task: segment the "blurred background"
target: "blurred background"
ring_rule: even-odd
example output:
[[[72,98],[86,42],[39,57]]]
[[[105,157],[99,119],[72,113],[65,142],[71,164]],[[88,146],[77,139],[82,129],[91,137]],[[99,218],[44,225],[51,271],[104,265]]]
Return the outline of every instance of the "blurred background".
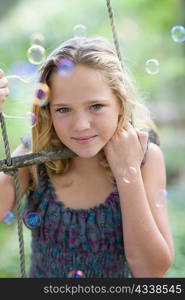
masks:
[[[185,5],[185,0],[133,0],[112,0],[117,30],[121,48],[122,57],[136,82],[140,96],[149,108],[158,128],[162,149],[165,158],[167,174],[167,183],[169,218],[175,246],[175,259],[173,264],[166,274],[166,277],[185,277],[185,139],[185,82],[184,78],[185,72],[185,21],[184,17]],[[15,77],[9,79],[10,95],[4,106],[4,113],[10,142],[11,152],[20,144],[20,137],[26,135],[31,131],[30,112],[34,86],[34,79],[41,60],[62,42],[76,35],[103,35],[112,41],[112,35],[105,0],[72,0],[68,1],[62,0],[0,0],[0,67],[5,71],[6,75],[14,75],[23,77],[27,82],[22,81]],[[16,221],[0,223],[0,277],[19,277],[19,254]],[[24,230],[26,261],[26,267],[28,271],[30,260],[30,230],[24,226]],[[42,48],[35,58],[29,48],[39,43]],[[0,134],[0,160],[5,158],[2,134]]]

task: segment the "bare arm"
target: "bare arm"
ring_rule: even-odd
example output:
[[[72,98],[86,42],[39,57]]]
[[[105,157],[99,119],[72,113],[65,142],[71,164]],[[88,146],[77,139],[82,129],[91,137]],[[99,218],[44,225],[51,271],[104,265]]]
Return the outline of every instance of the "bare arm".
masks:
[[[117,184],[120,197],[120,201],[123,219],[123,234],[126,257],[130,268],[135,277],[164,277],[165,273],[172,263],[174,255],[174,250],[171,233],[169,228],[167,212],[167,204],[164,198],[162,201],[162,206],[158,207],[156,204],[159,190],[166,190],[166,178],[164,161],[162,153],[159,147],[152,143],[149,146],[146,163],[142,169],[137,168],[137,176],[135,181],[130,183],[126,183],[122,180],[117,180]]]
[[[15,195],[15,182],[13,177],[7,175],[3,173],[5,172],[0,172],[0,222],[3,221],[5,214],[8,210],[12,210],[15,206],[15,200],[16,202]],[[29,169],[30,168],[27,167],[19,169],[18,173],[21,187],[21,191],[22,197],[26,191],[28,187],[29,179],[28,175]],[[28,149],[24,147],[25,146],[21,144],[21,145],[17,147],[15,151],[12,154],[12,156],[16,156],[24,154],[28,152]]]

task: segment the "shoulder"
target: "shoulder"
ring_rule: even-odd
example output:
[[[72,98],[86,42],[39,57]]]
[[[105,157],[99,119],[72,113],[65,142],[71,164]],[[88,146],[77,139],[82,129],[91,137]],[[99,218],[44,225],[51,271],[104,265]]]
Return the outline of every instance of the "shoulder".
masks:
[[[149,143],[148,146],[148,151],[147,151],[145,163],[141,169],[141,171],[144,183],[147,184],[155,186],[160,186],[164,188],[165,188],[166,184],[166,172],[165,161],[163,153],[160,147],[157,145],[153,143]]]
[[[159,163],[164,163],[164,157],[163,153],[161,149],[157,144],[153,143],[149,143],[148,146],[148,148],[146,156],[146,161],[144,167],[143,165],[143,169],[148,166],[152,164]]]

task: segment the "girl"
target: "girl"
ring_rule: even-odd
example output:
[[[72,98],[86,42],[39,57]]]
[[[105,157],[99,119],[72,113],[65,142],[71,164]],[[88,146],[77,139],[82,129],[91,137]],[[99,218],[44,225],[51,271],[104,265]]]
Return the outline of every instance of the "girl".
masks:
[[[146,108],[137,101],[133,85],[125,69],[122,70],[120,61],[108,41],[100,37],[94,38],[75,38],[63,43],[49,55],[40,70],[40,82],[47,85],[50,90],[49,96],[44,105],[38,105],[37,100],[33,105],[33,111],[37,119],[36,125],[32,128],[32,152],[65,146],[72,150],[77,156],[65,160],[51,161],[37,166],[27,167],[19,170],[19,176],[22,188],[22,195],[26,194],[28,214],[30,211],[40,214],[42,223],[32,229],[32,251],[30,272],[29,277],[99,277],[120,278],[133,276],[138,277],[164,277],[166,272],[173,262],[174,251],[171,233],[169,227],[167,212],[167,205],[164,193],[166,188],[166,179],[164,159],[156,138],[155,131],[150,131],[153,136],[143,129],[155,128],[154,123],[150,119]],[[1,173],[0,181],[1,197],[0,213],[1,219],[5,211],[13,208],[15,204],[15,185],[11,177]],[[8,94],[7,81],[1,70],[0,78],[0,98],[2,104]],[[22,154],[28,150],[22,144],[13,155]],[[40,94],[45,92],[40,90]]]

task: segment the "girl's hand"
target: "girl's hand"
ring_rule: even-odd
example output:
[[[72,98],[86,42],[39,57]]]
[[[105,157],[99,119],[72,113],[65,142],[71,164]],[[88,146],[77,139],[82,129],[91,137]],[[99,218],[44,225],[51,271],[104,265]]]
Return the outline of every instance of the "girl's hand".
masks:
[[[6,98],[9,94],[8,84],[8,80],[7,80],[5,76],[4,78],[4,74],[3,70],[0,69],[0,111],[1,113],[3,109],[2,108],[4,102]]]
[[[148,134],[147,132],[143,132],[139,129],[135,129],[129,122],[125,127],[125,128],[115,132],[113,136],[105,146],[104,148],[104,152],[115,179],[123,176],[124,171],[128,169],[129,167],[140,168],[141,163],[144,157],[145,152],[147,148]]]

